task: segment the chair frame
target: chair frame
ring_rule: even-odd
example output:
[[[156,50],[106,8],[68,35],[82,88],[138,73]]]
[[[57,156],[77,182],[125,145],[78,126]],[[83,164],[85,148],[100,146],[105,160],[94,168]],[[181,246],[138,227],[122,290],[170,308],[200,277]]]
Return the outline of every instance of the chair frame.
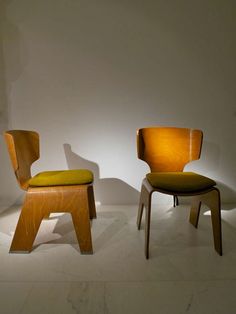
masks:
[[[48,218],[51,213],[58,213],[62,212],[71,214],[80,250],[82,254],[93,254],[90,219],[96,218],[96,210],[94,198],[93,184],[38,187],[28,187],[28,181],[31,177],[30,168],[33,162],[39,158],[39,134],[33,131],[19,130],[9,130],[4,133],[5,138],[12,163],[17,180],[21,188],[25,190],[26,194],[10,248],[10,253],[30,253],[42,220]],[[22,156],[20,149],[24,152]],[[31,151],[26,150],[31,148]]]
[[[221,206],[220,191],[215,187],[209,188],[195,193],[191,192],[183,193],[178,193],[152,187],[145,177],[142,182],[140,198],[138,211],[137,222],[137,226],[140,231],[143,212],[145,206],[145,255],[148,260],[149,256],[149,246],[150,234],[151,212],[151,208],[152,194],[155,192],[163,193],[164,194],[173,195],[174,199],[178,196],[190,196],[192,197],[190,214],[189,221],[195,228],[197,228],[199,219],[201,204],[203,203],[209,207],[211,211],[211,216],[213,233],[214,243],[214,247],[217,253],[221,256],[222,254],[222,238],[221,215]],[[138,157],[150,164],[145,160],[144,151],[145,146],[142,134],[143,129],[139,129],[137,132],[137,139]],[[199,154],[196,153],[193,160],[199,159],[201,150],[202,142],[202,134],[200,130],[195,131],[200,131],[198,134],[197,144],[199,147]],[[180,164],[178,171],[182,171],[184,164],[183,163],[183,167]],[[181,130],[181,128],[166,128],[166,127],[162,129],[176,129]],[[177,199],[177,206],[178,204],[178,197]],[[153,171],[157,171],[154,168]]]

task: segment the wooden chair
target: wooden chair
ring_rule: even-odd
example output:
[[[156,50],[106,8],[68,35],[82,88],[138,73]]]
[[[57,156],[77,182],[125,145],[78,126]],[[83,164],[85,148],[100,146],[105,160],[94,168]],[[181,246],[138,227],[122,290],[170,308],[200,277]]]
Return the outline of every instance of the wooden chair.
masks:
[[[90,224],[90,219],[95,218],[96,216],[93,187],[93,172],[84,169],[76,170],[52,171],[42,172],[31,178],[31,164],[39,158],[39,134],[33,131],[17,130],[9,130],[4,133],[5,138],[14,171],[18,182],[21,188],[26,191],[25,199],[23,205],[10,248],[10,253],[29,253],[32,249],[33,244],[42,220],[49,217],[50,213],[61,212],[65,212],[71,214],[81,253],[86,254],[93,254]]]
[[[204,176],[191,172],[183,172],[184,166],[189,162],[200,158],[203,134],[201,130],[183,128],[167,127],[149,127],[137,130],[137,144],[138,158],[144,161],[149,165],[151,172],[147,174],[142,183],[137,222],[138,229],[140,229],[143,211],[145,206],[145,253],[147,260],[149,257],[149,245],[150,231],[151,209],[151,200],[153,192],[159,192],[175,196],[192,196],[192,202],[190,214],[190,223],[197,228],[198,224],[201,203],[205,203],[210,208],[212,222],[215,250],[222,256],[221,214],[220,207],[220,191],[215,187],[216,182]]]

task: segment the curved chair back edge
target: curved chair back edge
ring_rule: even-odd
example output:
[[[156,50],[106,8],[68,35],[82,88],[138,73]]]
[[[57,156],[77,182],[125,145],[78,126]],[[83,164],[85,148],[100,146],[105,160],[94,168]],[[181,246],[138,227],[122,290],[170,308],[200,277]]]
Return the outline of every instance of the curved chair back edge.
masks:
[[[4,132],[4,136],[10,158],[12,165],[17,181],[19,185],[22,189],[27,190],[28,186],[28,181],[31,177],[31,166],[35,161],[39,159],[39,135],[36,131],[18,130],[9,130]]]

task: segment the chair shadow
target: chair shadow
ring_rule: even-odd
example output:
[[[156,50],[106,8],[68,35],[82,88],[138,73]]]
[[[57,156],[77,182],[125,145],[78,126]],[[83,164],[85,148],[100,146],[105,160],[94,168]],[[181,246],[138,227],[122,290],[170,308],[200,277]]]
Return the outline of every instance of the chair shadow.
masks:
[[[95,200],[100,203],[104,205],[124,205],[137,204],[139,197],[139,192],[131,186],[125,182],[117,178],[100,178],[100,173],[98,164],[94,162],[85,159],[73,152],[70,144],[64,144],[65,155],[69,169],[78,169],[82,168],[91,170],[94,175],[94,180]]]
[[[108,242],[110,242],[115,235],[119,233],[122,228],[126,225],[128,221],[128,217],[122,212],[117,210],[109,211],[104,210],[97,213],[97,217],[102,222],[98,230],[95,225],[95,229],[92,228],[92,232],[94,252],[105,248]],[[53,233],[47,234],[42,233],[38,238],[34,246],[34,250],[42,244],[70,244],[76,251],[80,252],[79,245],[76,236],[72,220],[70,214],[64,214],[60,216],[56,216],[49,218],[49,222],[51,220],[57,219],[56,224],[53,229]],[[56,236],[60,236],[58,238],[50,239],[48,238]],[[95,221],[92,220],[91,219],[91,227]]]
[[[55,214],[49,218],[43,221],[44,224],[49,222],[50,223],[54,221],[55,220],[57,220],[56,223],[51,232],[39,232],[36,237],[34,246],[33,247],[33,251],[40,247],[43,244],[68,244],[72,246],[76,251],[80,252],[80,251],[73,224],[71,215],[67,213],[63,213],[62,215],[57,215]]]
[[[226,203],[227,204],[226,208],[228,209],[226,210],[230,210],[235,208],[236,200],[236,191],[231,188],[222,182],[218,181],[217,182],[217,186],[219,189],[221,193],[222,199],[222,203]]]
[[[5,30],[3,35],[8,37],[12,40],[8,40],[4,43],[7,47],[3,46],[3,38],[4,37],[0,36],[0,97],[0,131],[1,133],[9,127],[9,120],[11,101],[11,92],[12,84],[19,78],[28,62],[29,62],[29,54],[19,27],[13,23],[11,19],[8,15],[8,8],[14,0],[6,0],[4,1],[0,1],[0,19],[3,24],[4,30]],[[8,53],[4,55],[5,48]],[[11,65],[6,69],[8,64]]]

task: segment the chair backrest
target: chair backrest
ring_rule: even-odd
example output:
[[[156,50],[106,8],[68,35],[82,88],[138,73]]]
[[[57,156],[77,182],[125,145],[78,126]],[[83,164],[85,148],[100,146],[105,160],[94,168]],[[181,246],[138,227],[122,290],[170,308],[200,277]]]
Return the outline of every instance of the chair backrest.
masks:
[[[10,130],[3,133],[7,144],[8,150],[14,171],[18,182],[21,188],[25,190],[28,188],[28,181],[31,177],[31,171],[30,169],[33,162],[39,159],[39,134],[33,131],[19,130]]]
[[[185,165],[189,162],[200,158],[203,134],[201,130],[185,128],[167,127],[148,127],[146,128],[142,128],[137,131],[137,142],[138,158],[146,162],[149,166],[152,172],[178,172],[183,171]]]

